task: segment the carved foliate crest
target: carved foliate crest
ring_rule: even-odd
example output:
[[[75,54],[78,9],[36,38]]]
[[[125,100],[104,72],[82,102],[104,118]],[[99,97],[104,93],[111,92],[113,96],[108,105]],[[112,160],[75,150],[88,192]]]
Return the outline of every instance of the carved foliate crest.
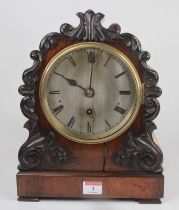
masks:
[[[114,24],[110,25],[108,29],[104,28],[101,24],[101,20],[103,19],[104,15],[101,13],[95,13],[91,10],[89,10],[84,13],[79,12],[77,15],[80,19],[80,23],[78,27],[77,28],[73,28],[71,25],[66,23],[61,26],[60,29],[61,34],[66,37],[70,37],[70,39],[74,40],[93,41],[111,41],[116,40],[120,38],[119,33],[120,35],[120,27],[118,24]]]

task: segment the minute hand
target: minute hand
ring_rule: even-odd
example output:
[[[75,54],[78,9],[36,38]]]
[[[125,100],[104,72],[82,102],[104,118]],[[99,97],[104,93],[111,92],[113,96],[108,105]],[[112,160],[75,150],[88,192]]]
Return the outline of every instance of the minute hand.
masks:
[[[54,73],[62,77],[72,86],[77,86],[82,89],[85,90],[87,89],[78,84],[76,80],[71,79],[67,78],[63,75],[59,73],[55,72]]]
[[[93,69],[93,64],[92,62],[91,69],[90,80],[89,89],[91,89],[92,81]]]

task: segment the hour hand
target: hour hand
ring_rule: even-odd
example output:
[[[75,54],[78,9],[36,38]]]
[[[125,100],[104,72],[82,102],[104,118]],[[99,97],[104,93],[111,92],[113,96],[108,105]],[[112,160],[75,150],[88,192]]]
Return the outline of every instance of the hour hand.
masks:
[[[77,86],[86,91],[86,88],[85,88],[78,84],[76,80],[71,79],[67,78],[63,75],[59,73],[55,72],[54,73],[62,77],[72,86]]]

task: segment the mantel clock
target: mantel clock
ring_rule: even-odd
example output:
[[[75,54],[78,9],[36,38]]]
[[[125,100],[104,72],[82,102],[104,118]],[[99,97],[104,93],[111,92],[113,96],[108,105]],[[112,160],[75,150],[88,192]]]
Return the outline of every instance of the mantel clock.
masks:
[[[19,92],[23,97],[20,104],[22,112],[28,119],[24,126],[29,130],[29,137],[19,150],[19,162],[17,178],[17,185],[19,200],[37,200],[41,198],[103,198],[136,199],[142,202],[149,202],[158,203],[163,196],[162,153],[159,147],[153,138],[153,131],[156,127],[153,121],[159,113],[160,106],[157,99],[161,94],[161,89],[157,86],[158,80],[158,73],[146,65],[151,55],[146,51],[142,51],[139,40],[133,35],[129,33],[122,33],[119,24],[111,24],[107,30],[100,23],[104,15],[89,10],[84,13],[77,13],[81,23],[75,28],[66,23],[61,25],[60,33],[54,32],[45,36],[40,43],[39,49],[31,52],[30,57],[34,62],[32,66],[23,72],[23,85],[19,87]]]

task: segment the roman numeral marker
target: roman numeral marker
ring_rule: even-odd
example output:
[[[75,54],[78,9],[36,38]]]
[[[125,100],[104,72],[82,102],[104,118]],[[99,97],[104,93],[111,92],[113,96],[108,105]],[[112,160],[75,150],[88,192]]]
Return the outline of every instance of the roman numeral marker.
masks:
[[[122,95],[130,95],[132,93],[129,91],[119,91],[119,94]]]
[[[106,67],[111,57],[112,56],[109,56],[105,64],[104,63],[104,67]]]
[[[68,55],[66,58],[68,59],[73,66],[76,66],[76,64],[72,56]]]
[[[49,94],[60,94],[60,90],[55,90],[57,91],[49,91]]]
[[[119,74],[114,77],[117,78],[118,78],[125,74],[125,72],[123,72],[119,73]]]
[[[64,106],[62,105],[60,105],[56,107],[52,110],[54,111],[56,115],[61,112],[64,108]]]
[[[75,120],[75,118],[73,116],[68,123],[67,126],[71,128],[73,127]]]
[[[125,110],[117,105],[116,105],[114,109],[116,111],[121,114],[125,114],[126,110]]]
[[[90,134],[91,130],[91,126],[89,122],[87,124],[87,130]]]
[[[87,51],[88,58],[88,62],[92,64],[94,64],[96,60],[95,56],[95,52],[93,51],[89,51],[88,53]]]
[[[111,127],[107,120],[105,120],[106,124],[110,127]]]

